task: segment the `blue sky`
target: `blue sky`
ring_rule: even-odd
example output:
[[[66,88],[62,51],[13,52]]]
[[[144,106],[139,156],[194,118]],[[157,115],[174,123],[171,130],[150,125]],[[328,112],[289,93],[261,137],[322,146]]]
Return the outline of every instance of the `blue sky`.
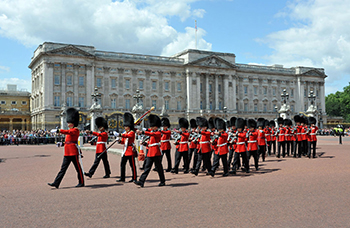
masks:
[[[349,83],[350,61],[350,28],[347,24],[350,20],[350,0],[264,0],[176,0],[135,0],[121,1],[99,0],[61,0],[57,1],[35,0],[30,1],[22,0],[0,0],[0,89],[5,88],[8,83],[18,84],[18,89],[31,89],[29,64],[34,51],[40,43],[48,41],[77,44],[93,45],[99,50],[170,56],[188,48],[195,48],[194,30],[195,20],[197,20],[198,32],[198,49],[232,53],[236,54],[236,62],[270,65],[281,64],[286,67],[305,66],[325,68],[327,76],[326,83],[326,95],[341,89]]]

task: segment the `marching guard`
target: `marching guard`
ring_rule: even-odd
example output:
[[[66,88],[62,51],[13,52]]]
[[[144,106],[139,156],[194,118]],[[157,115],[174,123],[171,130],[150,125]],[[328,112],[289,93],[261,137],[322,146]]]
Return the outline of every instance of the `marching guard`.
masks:
[[[308,141],[308,157],[311,158],[311,146],[312,148],[312,158],[316,158],[316,148],[317,138],[316,133],[318,129],[319,128],[315,125],[316,123],[316,119],[313,117],[309,117],[310,129],[310,131]]]
[[[189,173],[188,151],[189,150],[188,143],[189,139],[189,135],[190,135],[187,130],[189,126],[188,120],[184,118],[180,118],[179,120],[179,124],[181,131],[175,130],[175,132],[179,133],[181,137],[180,141],[179,142],[179,146],[177,150],[176,151],[175,158],[175,162],[174,169],[170,172],[173,173],[178,174],[178,168],[181,160],[181,156],[183,158],[184,166],[184,173]]]
[[[269,125],[271,129],[271,151],[272,149],[273,147],[273,154],[276,154],[276,134],[275,121],[273,120],[272,119],[269,123]]]
[[[246,125],[246,121],[245,120],[241,118],[237,118],[236,120],[237,134],[236,132],[237,141],[236,143],[237,145],[234,156],[233,169],[229,172],[235,175],[238,168],[238,167],[240,156],[242,157],[242,163],[245,167],[245,172],[247,173],[251,172],[249,170],[249,162],[247,156],[247,149],[246,145],[247,137],[247,132],[243,132]]]
[[[124,133],[119,136],[123,139],[121,139],[120,143],[125,145],[124,146],[121,161],[121,170],[120,179],[117,180],[117,182],[125,182],[125,167],[128,160],[132,171],[132,179],[128,182],[136,182],[137,178],[137,173],[136,168],[135,159],[137,156],[137,154],[134,143],[135,142],[134,121],[134,119],[131,113],[125,112],[123,118],[125,133]]]
[[[211,164],[210,155],[212,148],[211,150],[210,140],[211,132],[207,131],[208,126],[208,122],[205,118],[201,117],[197,117],[197,122],[199,126],[202,129],[197,133],[201,133],[201,137],[199,143],[198,158],[195,170],[194,170],[193,174],[197,176],[199,171],[202,160],[203,160],[204,166],[207,170],[209,173],[211,169]]]
[[[258,150],[258,131],[256,130],[257,124],[255,120],[253,119],[248,119],[248,127],[249,129],[247,146],[248,144],[248,152],[247,156],[249,161],[252,155],[254,159],[254,163],[256,170],[259,170],[259,166],[258,163],[259,159]]]
[[[171,155],[171,146],[170,142],[171,132],[169,129],[171,125],[169,119],[164,117],[164,118],[161,119],[162,128],[164,128],[161,131],[162,135],[161,140],[161,145],[162,157],[163,159],[164,154],[166,155],[167,163],[167,167],[166,172],[170,172],[172,168]]]
[[[190,143],[189,146],[188,159],[188,163],[190,167],[190,163],[193,155],[193,165],[191,169],[192,173],[195,168],[198,157],[196,150],[198,142],[198,134],[195,132],[197,128],[197,124],[195,119],[191,119],[190,121],[190,125],[191,131],[189,139]]]
[[[265,161],[266,151],[266,143],[267,145],[265,134],[264,127],[265,123],[265,119],[263,118],[259,118],[257,123],[258,131],[258,156],[262,155],[262,159],[263,163]]]
[[[279,127],[276,133],[278,142],[278,152],[276,156],[278,158],[280,158],[281,152],[281,148],[282,150],[282,156],[285,157],[285,128],[283,126],[284,121],[282,117],[279,117],[277,120]]]
[[[55,179],[53,183],[48,183],[50,186],[58,188],[71,162],[73,163],[76,170],[79,182],[75,187],[84,187],[83,168],[81,162],[82,155],[80,149],[78,145],[78,138],[80,133],[77,127],[79,123],[79,112],[74,108],[69,108],[66,112],[67,121],[69,130],[57,129],[57,133],[65,134],[66,135],[64,147],[64,156],[61,168]]]
[[[296,124],[294,132],[296,140],[295,143],[294,150],[294,154],[293,156],[295,159],[297,155],[299,158],[300,158],[302,154],[302,150],[301,146],[302,142],[301,130],[302,126],[300,125],[301,119],[302,118],[298,115],[295,115],[294,118],[295,124]],[[298,155],[297,154],[298,151]]]
[[[106,120],[102,117],[98,117],[95,121],[96,125],[100,132],[100,133],[96,132],[92,132],[93,135],[98,137],[96,145],[96,154],[94,162],[92,166],[89,171],[90,172],[85,172],[84,175],[89,177],[91,178],[94,174],[101,160],[102,159],[104,166],[105,172],[105,176],[102,177],[105,178],[109,178],[111,173],[109,164],[107,156],[107,151],[105,151],[107,147],[108,133],[106,132],[108,129],[108,125]],[[91,131],[87,131],[88,134]]]

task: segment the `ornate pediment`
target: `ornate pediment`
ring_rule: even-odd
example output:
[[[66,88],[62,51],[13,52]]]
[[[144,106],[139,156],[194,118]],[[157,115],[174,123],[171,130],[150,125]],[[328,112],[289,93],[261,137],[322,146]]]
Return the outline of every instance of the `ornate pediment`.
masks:
[[[194,61],[188,63],[187,65],[198,66],[202,66],[214,68],[235,68],[237,67],[233,64],[215,55],[210,55],[212,56],[207,56]]]
[[[311,69],[313,70],[310,70],[302,74],[302,75],[307,76],[320,76],[325,77],[325,74],[321,72],[316,69]]]
[[[67,55],[76,56],[91,57],[95,56],[83,50],[78,48],[73,45],[67,45],[67,46],[55,49],[47,52],[47,53],[54,54]]]

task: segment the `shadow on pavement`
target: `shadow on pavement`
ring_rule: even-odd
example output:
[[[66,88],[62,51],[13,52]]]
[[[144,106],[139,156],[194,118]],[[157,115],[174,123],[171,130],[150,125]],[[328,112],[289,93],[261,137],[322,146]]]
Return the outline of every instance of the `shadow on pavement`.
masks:
[[[170,184],[165,186],[178,187],[183,187],[187,186],[198,185],[198,183],[178,183],[174,184]]]
[[[330,156],[324,156],[325,152],[320,152],[315,154],[319,157],[317,158],[334,158],[335,156],[328,155]]]
[[[115,184],[102,184],[90,185],[86,185],[85,187],[94,189],[101,188],[111,187],[123,185],[124,184],[117,183],[113,183]]]

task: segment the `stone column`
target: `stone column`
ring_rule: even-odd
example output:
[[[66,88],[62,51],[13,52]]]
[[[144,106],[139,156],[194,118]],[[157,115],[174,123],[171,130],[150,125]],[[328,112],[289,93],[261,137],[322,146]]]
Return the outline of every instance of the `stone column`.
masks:
[[[196,105],[196,109],[199,110],[201,109],[200,104],[200,103],[202,100],[200,89],[201,78],[201,74],[197,72],[196,74],[196,78],[197,92],[193,91],[194,93],[193,92],[192,96],[195,97]]]
[[[192,87],[192,72],[187,71],[186,74],[186,91],[187,99],[186,97],[187,105],[186,103],[187,111],[188,112],[192,112],[194,108],[195,104],[194,99]],[[198,97],[199,95],[201,93],[198,93]]]
[[[90,107],[92,104],[90,97],[94,90],[94,66],[92,65],[86,65],[86,94],[85,98],[86,102],[86,107]]]
[[[222,91],[224,95],[223,97],[224,101],[222,105],[225,107],[227,107],[227,111],[230,113],[232,110],[232,98],[233,94],[229,90],[229,75],[223,75],[223,85],[222,87],[223,91]]]
[[[104,106],[109,106],[110,108],[110,95],[109,97],[111,87],[110,84],[110,74],[109,76],[110,71],[110,67],[103,67],[104,73],[103,79],[103,83],[102,87],[104,92],[103,100],[104,98]]]
[[[237,81],[237,76],[235,75],[229,75],[229,81],[233,82],[232,83],[232,87],[231,92],[232,101],[231,99],[232,104],[231,106],[233,111],[235,112],[233,113],[237,113],[238,109],[238,107],[236,105],[237,101],[237,97],[238,91],[236,91]]]
[[[206,81],[206,86],[205,90],[206,100],[206,110],[209,111],[210,109],[210,102],[209,97],[210,99],[209,94],[210,96],[209,91],[209,74],[207,74],[205,75]]]
[[[158,83],[159,87],[158,92],[160,100],[161,104],[160,102],[160,106],[161,108],[164,104],[165,106],[165,103],[163,95],[164,91],[163,84],[164,84],[163,77],[163,73],[162,71],[158,71],[158,79],[159,79]],[[170,84],[169,85],[170,87]],[[170,107],[170,104],[169,105]]]
[[[62,100],[61,105],[64,103],[65,105],[67,101],[66,98],[66,74],[65,76],[66,72],[65,71],[66,67],[66,63],[62,62],[61,63],[61,102]]]
[[[218,77],[221,77],[218,75],[213,76],[215,77],[215,86],[214,90],[215,96],[215,109],[216,111],[219,110],[219,99],[218,84],[219,84],[218,81]]]
[[[43,74],[44,86],[43,90],[44,96],[44,104],[43,104],[45,108],[52,107],[53,107],[53,86],[54,88],[53,81],[54,77],[53,73],[54,63],[49,62],[45,62],[44,65],[44,76]]]
[[[325,112],[326,108],[325,110],[325,91],[324,82],[320,82],[319,84],[320,90],[319,88],[320,95],[319,93],[321,104],[322,112]]]
[[[78,90],[79,82],[79,64],[73,64],[74,73],[73,80],[73,91],[74,89],[73,93],[74,91],[73,98],[73,102],[74,106],[78,106],[79,104],[79,88]]]

